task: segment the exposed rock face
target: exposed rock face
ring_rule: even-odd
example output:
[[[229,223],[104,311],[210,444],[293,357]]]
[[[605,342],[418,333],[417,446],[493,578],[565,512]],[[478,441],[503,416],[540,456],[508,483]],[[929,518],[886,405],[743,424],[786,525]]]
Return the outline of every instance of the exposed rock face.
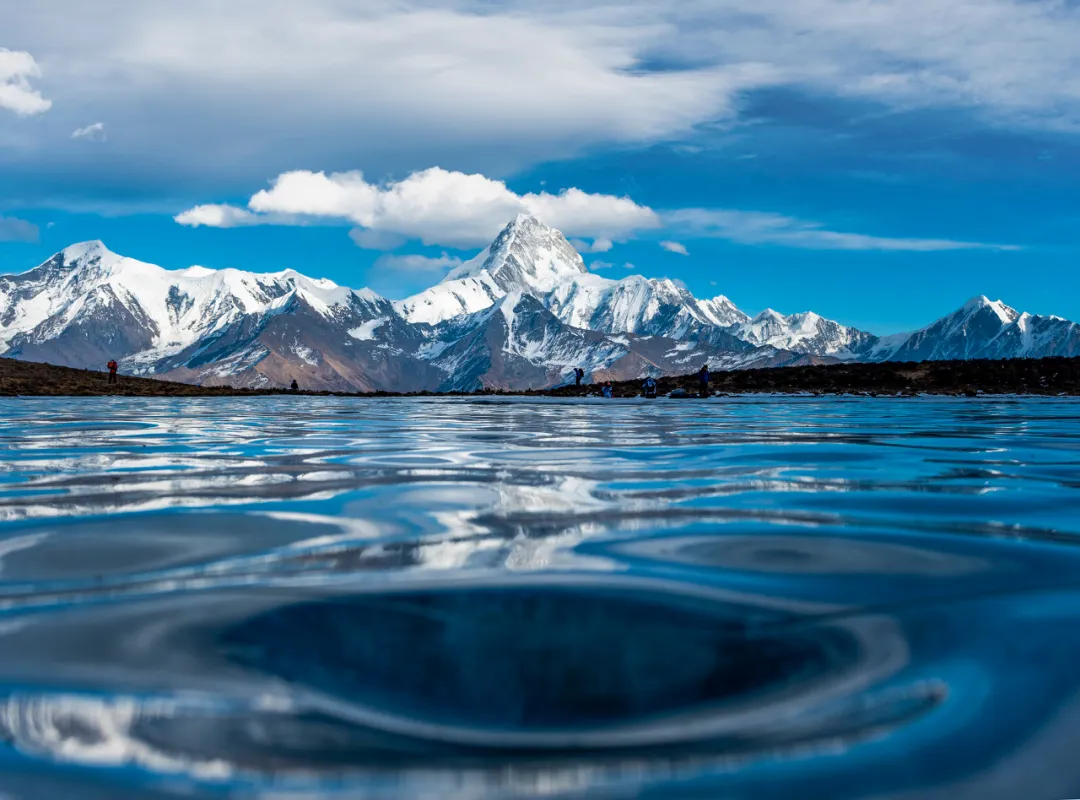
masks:
[[[27,273],[0,277],[0,355],[96,370],[115,357],[125,372],[204,384],[267,387],[286,385],[295,379],[303,388],[350,391],[542,388],[571,380],[574,368],[581,366],[592,380],[618,380],[692,372],[706,362],[715,370],[859,361],[1031,357],[1080,354],[1080,327],[1064,319],[1024,314],[982,296],[921,331],[881,339],[808,312],[786,316],[768,310],[751,319],[724,296],[702,301],[674,282],[634,276],[615,281],[588,272],[581,257],[561,233],[528,216],[519,216],[477,257],[455,269],[441,283],[407,300],[393,303],[367,290],[356,291],[292,271],[264,274],[194,267],[174,272],[111,253],[100,241],[73,245]]]

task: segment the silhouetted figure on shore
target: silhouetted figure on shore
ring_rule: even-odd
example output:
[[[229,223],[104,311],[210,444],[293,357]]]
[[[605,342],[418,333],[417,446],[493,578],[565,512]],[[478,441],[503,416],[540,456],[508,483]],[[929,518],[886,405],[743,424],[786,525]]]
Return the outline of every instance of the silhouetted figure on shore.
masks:
[[[585,374],[584,370],[579,367],[574,369],[575,377],[575,386],[580,387],[584,378]]]
[[[118,363],[114,360],[110,360],[107,365],[107,368],[109,372],[108,383],[111,384],[116,384],[118,381],[117,372],[118,374]]]
[[[707,363],[701,367],[698,373],[698,379],[700,392],[700,396],[704,398],[710,396],[710,389],[709,385],[710,381],[710,373]]]
[[[655,380],[650,376],[645,379],[643,386],[644,398],[653,399],[657,397],[657,385]]]
[[[290,390],[294,392],[300,391],[299,390],[299,386],[298,382],[294,379],[293,379],[290,386]]]
[[[613,398],[613,388],[610,382],[606,382],[602,388],[602,393],[603,397],[608,398]]]

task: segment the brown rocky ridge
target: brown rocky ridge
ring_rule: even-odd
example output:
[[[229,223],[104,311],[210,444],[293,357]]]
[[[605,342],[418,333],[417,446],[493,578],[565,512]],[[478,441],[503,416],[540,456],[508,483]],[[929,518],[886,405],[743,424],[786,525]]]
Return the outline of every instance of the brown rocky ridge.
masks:
[[[729,394],[769,393],[858,394],[881,396],[927,394],[975,396],[979,394],[1080,395],[1080,357],[1055,357],[1040,359],[1022,359],[834,364],[713,372],[711,384],[712,393]],[[380,397],[407,396],[440,396],[434,392],[407,393],[291,392],[286,387],[255,389],[220,386],[203,386],[120,375],[118,384],[109,386],[107,373],[10,359],[0,359],[0,396],[76,396],[199,397],[280,395]],[[599,393],[599,384],[571,386],[513,391],[487,389],[475,392],[450,392],[445,395],[510,395],[572,397]],[[657,378],[659,395],[681,389],[690,394],[698,394],[697,375]],[[641,379],[612,382],[614,397],[633,397],[641,394]]]

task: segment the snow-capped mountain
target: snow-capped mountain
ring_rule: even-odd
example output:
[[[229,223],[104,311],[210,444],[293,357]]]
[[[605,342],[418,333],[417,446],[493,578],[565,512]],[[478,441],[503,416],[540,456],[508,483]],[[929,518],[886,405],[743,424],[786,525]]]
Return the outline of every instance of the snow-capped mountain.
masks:
[[[724,296],[700,302],[690,292],[671,281],[632,276],[616,282],[588,272],[581,256],[560,233],[531,216],[521,215],[511,222],[487,250],[449,273],[441,283],[396,305],[400,313],[411,322],[434,324],[491,307],[509,292],[519,292],[537,299],[562,322],[573,327],[615,334],[634,334],[683,338],[692,330],[703,326],[725,328],[749,319]],[[740,347],[733,336],[728,344]]]
[[[744,341],[760,346],[770,346],[795,352],[834,357],[846,360],[857,360],[863,358],[871,351],[878,340],[875,336],[824,318],[812,312],[806,312],[785,316],[771,309],[766,309],[753,318],[736,324],[732,329],[733,334]]]
[[[634,276],[615,281],[588,272],[581,257],[561,233],[528,216],[518,216],[483,253],[449,273],[441,283],[405,301],[392,302],[368,290],[356,291],[292,271],[264,274],[194,267],[174,271],[116,255],[98,241],[73,245],[27,273],[0,277],[0,355],[96,369],[115,357],[124,371],[208,384],[286,385],[295,378],[304,388],[336,390],[468,390],[478,388],[539,388],[568,380],[577,366],[597,380],[692,372],[704,362],[719,370],[852,360],[900,360],[1080,354],[1080,326],[1060,318],[1023,314],[983,296],[920,331],[881,339],[808,312],[787,316],[768,310],[751,319],[724,296],[701,301],[675,282]]]
[[[197,267],[172,272],[109,252],[100,241],[71,246],[34,270],[20,275],[0,277],[0,344],[16,355],[32,359],[53,358],[96,365],[117,348],[146,354],[148,359],[170,355],[206,338],[244,316],[273,314],[295,296],[328,315],[351,303],[355,293],[324,280],[312,280],[292,271],[260,276],[235,270],[215,271]]]
[[[1037,316],[1019,312],[999,301],[992,301],[984,295],[972,299],[956,311],[913,333],[884,337],[868,352],[866,360],[884,360],[906,361],[1063,356],[1080,355],[1080,326],[1063,318],[1052,316]]]
[[[0,351],[6,356],[95,369],[112,358],[120,359],[124,370],[204,383],[275,384],[302,377],[328,388],[376,388],[384,384],[383,375],[408,385],[415,368],[400,374],[399,366],[381,364],[391,355],[404,355],[422,343],[423,336],[399,317],[391,303],[367,290],[356,292],[324,280],[313,280],[292,271],[261,275],[228,269],[217,271],[200,267],[171,271],[111,253],[100,241],[74,245],[28,273],[0,278]],[[402,349],[400,354],[388,353],[371,345],[372,332],[382,324]],[[330,367],[329,357],[344,349],[346,370]]]

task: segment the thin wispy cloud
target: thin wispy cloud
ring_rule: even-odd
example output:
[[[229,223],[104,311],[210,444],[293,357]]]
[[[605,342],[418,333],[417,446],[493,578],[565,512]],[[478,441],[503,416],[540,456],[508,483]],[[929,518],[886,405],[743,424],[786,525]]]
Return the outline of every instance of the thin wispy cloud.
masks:
[[[685,256],[689,256],[688,248],[682,243],[674,241],[660,241],[660,247],[669,252]]]
[[[412,273],[442,273],[461,265],[462,259],[444,253],[440,256],[430,257],[419,254],[409,254],[403,255],[385,254],[375,261],[375,268],[390,271],[406,271]]]
[[[76,129],[71,136],[72,139],[83,139],[91,141],[100,142],[105,141],[107,137],[105,124],[102,122],[98,122]]]
[[[1013,245],[943,239],[887,237],[831,230],[821,223],[767,212],[707,209],[682,209],[663,213],[665,225],[691,236],[721,239],[745,245],[762,245],[817,250],[871,250],[921,252],[982,249],[987,250],[1016,251],[1022,248]]]

